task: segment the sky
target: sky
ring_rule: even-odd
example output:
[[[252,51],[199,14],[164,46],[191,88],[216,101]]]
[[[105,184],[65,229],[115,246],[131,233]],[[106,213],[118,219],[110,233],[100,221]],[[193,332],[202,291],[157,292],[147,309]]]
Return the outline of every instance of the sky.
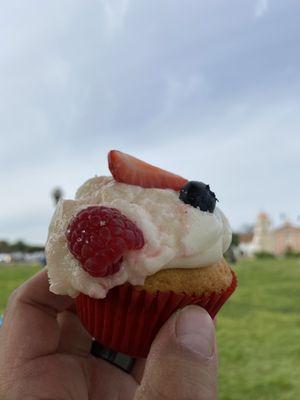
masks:
[[[46,240],[49,221],[54,210],[51,190],[60,185],[66,198],[72,198],[78,186],[94,175],[108,175],[107,152],[111,149],[118,149],[192,180],[208,182],[219,199],[219,205],[229,219],[235,231],[245,224],[252,224],[260,210],[269,213],[275,225],[280,223],[283,214],[295,224],[300,213],[300,30],[300,2],[296,0],[221,0],[209,1],[189,0],[185,2],[173,0],[50,0],[0,0],[0,239],[16,240],[21,239],[41,245]]]

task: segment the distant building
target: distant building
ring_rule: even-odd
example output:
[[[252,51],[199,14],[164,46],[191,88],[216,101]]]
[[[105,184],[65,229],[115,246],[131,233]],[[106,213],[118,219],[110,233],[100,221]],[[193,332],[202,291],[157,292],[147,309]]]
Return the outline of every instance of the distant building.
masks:
[[[241,234],[239,237],[240,241],[239,250],[246,255],[252,255],[259,252],[267,252],[276,255],[280,255],[289,250],[297,252],[300,252],[300,227],[294,225],[287,221],[277,228],[273,228],[272,223],[269,217],[266,213],[260,213],[257,218],[253,231],[246,234]]]
[[[0,263],[10,264],[8,263],[10,263],[12,259],[10,254],[4,253],[0,253]]]
[[[274,254],[281,254],[287,251],[287,250],[291,250],[296,252],[300,252],[300,228],[296,226],[293,226],[290,222],[286,221],[282,226],[277,229],[273,230],[273,244]]]

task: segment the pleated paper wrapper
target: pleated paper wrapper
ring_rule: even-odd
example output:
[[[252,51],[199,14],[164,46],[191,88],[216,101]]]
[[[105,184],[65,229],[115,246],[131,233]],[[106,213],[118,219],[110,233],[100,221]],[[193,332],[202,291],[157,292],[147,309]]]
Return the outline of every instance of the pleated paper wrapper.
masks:
[[[103,345],[113,350],[124,353],[132,357],[146,357],[150,349],[152,343],[159,330],[162,326],[175,311],[189,305],[198,305],[202,307],[214,318],[222,306],[234,291],[237,285],[237,278],[232,270],[232,281],[230,286],[225,290],[219,293],[214,292],[207,295],[200,295],[177,294],[173,292],[161,292],[151,293],[144,290],[138,290],[128,283],[114,288],[109,291],[105,299],[94,299],[84,294],[80,294],[76,299],[76,305],[77,313],[87,331],[99,342]]]

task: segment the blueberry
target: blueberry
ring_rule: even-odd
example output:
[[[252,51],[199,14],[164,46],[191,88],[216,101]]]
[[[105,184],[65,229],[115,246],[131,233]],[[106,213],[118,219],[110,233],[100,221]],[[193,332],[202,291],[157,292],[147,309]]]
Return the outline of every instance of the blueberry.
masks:
[[[204,183],[196,181],[190,181],[182,187],[180,191],[179,198],[185,203],[190,205],[203,211],[209,211],[211,214],[214,211],[217,199],[214,192],[210,191],[210,186]]]

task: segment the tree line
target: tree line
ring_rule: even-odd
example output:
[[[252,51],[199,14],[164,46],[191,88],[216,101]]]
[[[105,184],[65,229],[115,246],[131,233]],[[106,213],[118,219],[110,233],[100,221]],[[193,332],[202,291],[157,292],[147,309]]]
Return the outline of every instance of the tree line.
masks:
[[[44,251],[44,246],[30,245],[20,240],[12,243],[9,242],[4,240],[0,240],[0,253],[11,253],[16,252],[31,253],[39,251]]]

